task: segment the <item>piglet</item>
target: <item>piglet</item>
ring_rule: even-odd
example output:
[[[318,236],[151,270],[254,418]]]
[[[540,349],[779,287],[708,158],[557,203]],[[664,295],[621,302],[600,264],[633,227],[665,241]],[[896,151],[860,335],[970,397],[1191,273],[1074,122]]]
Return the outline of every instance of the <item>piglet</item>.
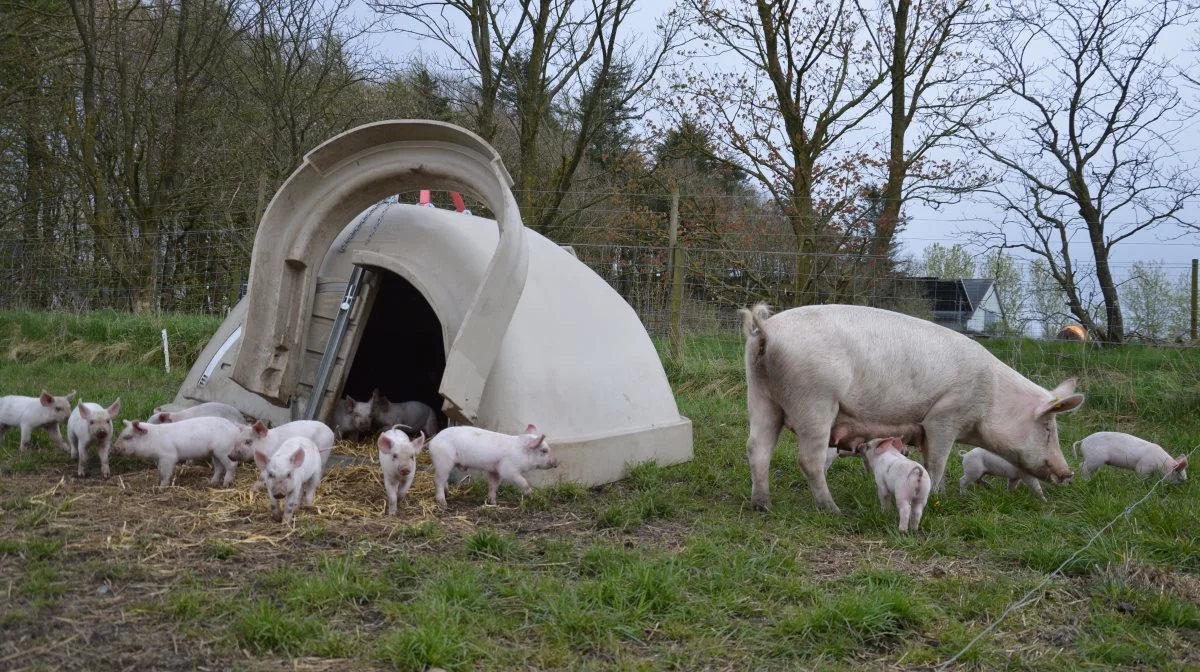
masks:
[[[67,440],[71,456],[78,459],[77,477],[82,477],[86,475],[89,448],[95,447],[100,457],[102,477],[107,478],[111,475],[108,458],[113,434],[113,420],[119,412],[121,403],[119,397],[107,409],[98,404],[80,401],[69,418],[67,425]]]
[[[204,417],[216,417],[225,419],[236,424],[242,425],[246,424],[245,416],[236,408],[220,402],[205,402],[179,411],[162,411],[158,407],[147,421],[150,424],[163,424]]]
[[[385,492],[387,497],[389,515],[396,515],[398,499],[405,497],[413,482],[416,469],[416,457],[424,447],[426,438],[422,432],[416,439],[410,439],[405,431],[396,427],[382,433],[378,440],[379,459],[384,477]]]
[[[20,451],[27,451],[32,429],[42,429],[48,433],[58,446],[69,453],[71,449],[63,439],[59,425],[67,421],[72,412],[71,399],[76,393],[75,389],[65,396],[54,396],[43,390],[38,398],[13,395],[0,397],[0,442],[11,427],[20,427]]]
[[[962,458],[963,468],[963,475],[959,483],[961,492],[974,483],[986,486],[985,477],[991,475],[998,476],[1008,479],[1010,491],[1015,490],[1018,484],[1024,483],[1037,499],[1045,501],[1045,497],[1037,478],[1001,457],[982,448],[977,447],[968,452],[960,449],[959,454]]]
[[[1185,454],[1173,459],[1161,446],[1128,434],[1117,432],[1096,432],[1073,444],[1073,449],[1077,458],[1081,447],[1083,452],[1083,475],[1089,476],[1104,465],[1133,470],[1142,474],[1161,474],[1167,482],[1179,482],[1186,481],[1186,471],[1188,460]]]
[[[427,439],[437,434],[438,428],[437,417],[433,408],[419,401],[392,402],[385,396],[380,396],[375,389],[372,396],[372,420],[375,427],[393,428],[397,425],[401,425],[409,430],[410,434],[423,433]]]
[[[231,457],[237,461],[252,461],[256,452],[261,452],[270,458],[284,442],[293,437],[302,436],[310,440],[317,446],[323,468],[327,462],[335,441],[334,432],[326,424],[313,420],[297,420],[269,429],[260,421],[240,429]],[[252,486],[252,490],[260,490],[264,484],[260,477]]]
[[[269,506],[274,521],[288,523],[299,506],[302,492],[306,506],[313,506],[317,487],[322,475],[321,459],[316,443],[303,436],[295,436],[288,439],[269,457],[261,451],[255,451],[254,459],[261,472],[261,478],[267,486]],[[280,500],[287,500],[281,510]]]
[[[371,401],[363,402],[357,401],[347,394],[344,399],[335,406],[332,427],[340,438],[356,441],[362,437],[370,434],[372,427],[372,405]]]
[[[917,531],[931,488],[930,477],[922,465],[904,456],[905,448],[901,438],[895,437],[872,439],[860,448],[863,457],[874,475],[882,510],[887,511],[889,507],[888,496],[894,496],[899,515],[899,531]]]
[[[236,464],[230,457],[240,426],[222,418],[212,417],[201,417],[188,420],[156,425],[135,421],[125,421],[125,427],[113,447],[113,453],[120,455],[131,455],[156,461],[160,476],[160,487],[169,485],[176,464],[181,460],[211,457],[213,461],[213,474],[209,485],[221,483],[226,487],[232,484],[236,473]]]
[[[435,473],[436,502],[442,506],[446,505],[445,490],[450,473],[454,468],[467,469],[478,469],[488,474],[488,504],[496,505],[496,490],[502,480],[518,486],[527,496],[533,491],[523,474],[534,469],[552,469],[559,466],[543,433],[530,423],[522,435],[513,436],[468,426],[451,427],[441,431],[429,442],[429,450]]]

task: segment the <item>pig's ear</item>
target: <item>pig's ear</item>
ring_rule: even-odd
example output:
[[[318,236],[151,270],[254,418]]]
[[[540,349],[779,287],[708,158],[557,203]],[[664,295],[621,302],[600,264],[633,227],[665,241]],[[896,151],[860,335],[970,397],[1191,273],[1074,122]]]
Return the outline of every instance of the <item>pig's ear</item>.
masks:
[[[267,456],[261,451],[255,451],[254,455],[254,459],[256,464],[260,470],[265,468],[267,466],[268,460]]]
[[[380,453],[390,453],[393,447],[393,442],[391,438],[385,435],[381,435],[378,442],[379,449]]]
[[[142,424],[140,421],[135,421],[131,424],[136,433],[144,434],[148,432],[148,431]]]
[[[1176,462],[1172,468],[1172,471],[1177,472],[1181,472],[1185,470],[1188,466],[1188,459],[1186,455],[1181,455]]]
[[[264,438],[268,435],[268,430],[261,420],[255,422],[252,427],[256,435],[260,438]]]
[[[545,435],[539,433],[526,440],[525,445],[530,450],[538,448],[541,444],[545,438]]]
[[[1070,396],[1074,391],[1077,384],[1077,379],[1073,377],[1064,381],[1051,391],[1052,395],[1060,398]]]
[[[71,392],[66,395],[65,394],[65,399],[69,401],[77,394],[77,390],[73,389]]]
[[[538,429],[534,424],[531,423],[527,425],[524,431],[524,434],[536,435],[540,433]]]
[[[39,396],[39,400],[42,406],[47,407],[53,406],[54,402],[54,398],[47,391],[43,390]]]
[[[1079,409],[1084,401],[1084,395],[1076,393],[1061,397],[1057,395],[1040,406],[1037,412],[1038,417],[1047,416],[1065,412],[1072,412]]]
[[[412,439],[411,442],[414,448],[417,452],[421,451],[425,444],[426,438],[424,432],[422,431],[417,438]]]
[[[290,461],[294,467],[298,467],[302,465],[304,461],[305,457],[305,452],[303,448],[298,448],[293,454]]]
[[[85,420],[90,420],[91,414],[90,409],[81,401],[77,407],[80,417]]]
[[[888,443],[899,452],[903,455],[908,455],[908,450],[901,438],[892,437],[888,441]]]
[[[348,412],[353,412],[355,408],[355,401],[348,394],[345,398],[344,403],[345,410]]]
[[[170,412],[161,412],[158,417],[159,423],[164,423],[164,424],[172,422],[172,417]]]
[[[112,418],[116,417],[119,413],[121,405],[121,401],[119,397],[110,405],[107,410],[108,415]]]

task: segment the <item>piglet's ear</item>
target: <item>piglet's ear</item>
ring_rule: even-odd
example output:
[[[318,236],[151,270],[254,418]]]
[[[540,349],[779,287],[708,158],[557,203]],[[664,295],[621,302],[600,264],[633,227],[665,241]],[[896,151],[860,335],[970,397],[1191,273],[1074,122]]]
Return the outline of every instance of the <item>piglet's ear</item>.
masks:
[[[254,459],[256,464],[260,470],[265,468],[268,462],[268,458],[263,452],[259,451],[255,451],[254,455]]]
[[[540,433],[536,426],[532,424],[528,424],[524,431],[525,434],[529,434],[536,435]]]
[[[260,421],[256,421],[252,427],[256,435],[260,438],[265,438],[268,434],[268,430],[261,420]]]
[[[77,390],[73,389],[71,392],[66,395],[65,394],[65,399],[69,401],[77,394]]]
[[[54,399],[52,395],[47,392],[43,390],[39,396],[39,400],[42,406],[49,407],[53,405]]]
[[[535,449],[542,443],[545,438],[545,434],[539,434],[527,439],[525,442],[525,447],[528,449]]]
[[[119,413],[121,405],[121,401],[119,397],[113,402],[113,404],[108,407],[107,412],[110,418],[116,417]],[[82,399],[81,404],[82,406]]]
[[[291,458],[291,462],[294,467],[298,467],[302,465],[304,461],[305,457],[305,452],[303,448],[298,448],[293,454]]]
[[[81,401],[77,407],[80,417],[85,420],[90,420],[91,414],[90,409]]]
[[[140,421],[135,421],[131,424],[136,432],[142,434],[146,434],[148,431],[146,427],[144,427]]]
[[[412,439],[411,442],[414,448],[417,452],[421,451],[425,444],[426,438],[424,432],[422,431],[417,438]]]
[[[379,450],[382,453],[390,453],[393,447],[393,442],[391,438],[385,435],[381,435],[378,442]]]
[[[1188,459],[1186,455],[1179,457],[1172,469],[1175,472],[1181,472],[1185,470],[1188,466]]]
[[[355,402],[348,394],[344,401],[344,406],[347,412],[353,412],[355,407]]]

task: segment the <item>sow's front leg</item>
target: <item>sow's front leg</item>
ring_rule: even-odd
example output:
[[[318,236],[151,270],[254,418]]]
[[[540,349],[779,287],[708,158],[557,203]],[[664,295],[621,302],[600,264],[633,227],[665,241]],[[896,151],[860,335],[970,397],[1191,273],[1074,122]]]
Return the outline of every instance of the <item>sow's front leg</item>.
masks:
[[[931,480],[933,492],[942,492],[945,471],[957,432],[949,427],[931,424],[926,424],[921,448],[925,462],[925,466]]]

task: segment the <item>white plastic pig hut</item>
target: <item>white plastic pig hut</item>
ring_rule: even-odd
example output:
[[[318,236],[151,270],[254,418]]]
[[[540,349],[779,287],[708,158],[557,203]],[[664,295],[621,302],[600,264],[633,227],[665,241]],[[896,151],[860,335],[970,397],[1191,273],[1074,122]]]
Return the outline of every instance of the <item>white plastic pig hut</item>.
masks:
[[[333,138],[312,151],[271,200],[256,235],[248,291],[201,354],[174,401],[181,406],[218,400],[276,424],[303,417],[327,420],[344,393],[365,401],[376,387],[393,401],[420,400],[444,410],[451,421],[515,434],[532,422],[545,432],[560,461],[559,469],[530,475],[539,484],[567,480],[593,485],[623,478],[629,464],[652,460],[664,465],[692,458],[691,422],[680,415],[657,353],[636,314],[601,278],[557,244],[523,227],[511,189],[511,180],[496,151],[473,133],[446,123],[405,120],[364,125]],[[380,203],[385,197],[424,188],[473,194],[496,215],[496,221],[436,208]]]

